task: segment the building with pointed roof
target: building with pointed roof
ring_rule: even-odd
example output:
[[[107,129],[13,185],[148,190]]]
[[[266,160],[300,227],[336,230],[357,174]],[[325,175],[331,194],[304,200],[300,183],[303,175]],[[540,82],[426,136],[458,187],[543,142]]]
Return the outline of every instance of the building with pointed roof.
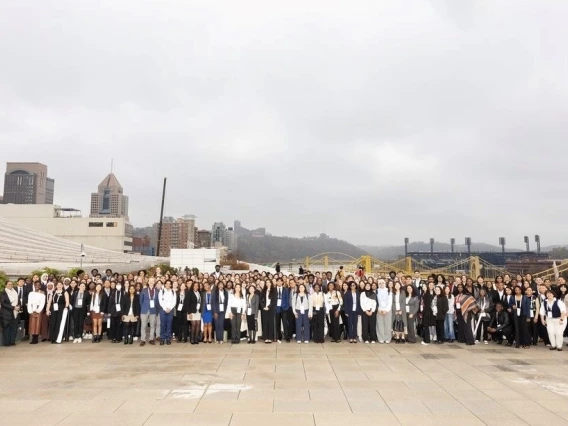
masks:
[[[91,201],[90,218],[124,218],[128,220],[128,197],[124,195],[123,188],[114,174],[111,171],[98,186],[98,192],[91,195]]]

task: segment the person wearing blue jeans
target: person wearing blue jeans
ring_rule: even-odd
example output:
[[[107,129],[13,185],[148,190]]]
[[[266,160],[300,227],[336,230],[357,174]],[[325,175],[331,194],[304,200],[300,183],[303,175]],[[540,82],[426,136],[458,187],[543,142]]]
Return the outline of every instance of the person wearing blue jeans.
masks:
[[[224,282],[219,282],[216,289],[212,293],[212,309],[214,321],[215,340],[218,345],[223,343],[224,324],[227,311],[228,308],[229,296],[228,292],[224,288]]]
[[[448,300],[448,305],[449,309],[446,315],[444,323],[444,339],[449,342],[453,343],[455,339],[454,323],[455,313],[454,297],[451,292],[449,286],[444,287],[444,292]]]
[[[298,291],[295,295],[293,301],[293,311],[295,312],[296,324],[296,339],[298,344],[302,343],[302,341],[307,344],[310,338],[310,329],[309,320],[312,316],[312,303],[310,298],[306,293],[306,289],[304,284],[300,284]]]
[[[176,302],[176,296],[172,289],[172,283],[170,280],[166,280],[164,287],[159,293],[160,315],[160,345],[171,345],[172,334],[173,312]]]
[[[352,343],[357,343],[357,326],[359,317],[362,313],[360,302],[360,296],[357,290],[357,284],[352,280],[349,284],[350,289],[343,296],[344,300],[344,304],[345,314],[347,317],[347,326],[349,342]]]

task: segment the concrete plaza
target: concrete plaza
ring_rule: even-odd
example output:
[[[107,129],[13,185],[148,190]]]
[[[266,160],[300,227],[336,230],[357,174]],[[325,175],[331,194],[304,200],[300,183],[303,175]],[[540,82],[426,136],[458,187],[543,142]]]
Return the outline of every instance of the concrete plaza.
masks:
[[[308,426],[457,424],[462,425],[568,425],[568,352],[550,351],[542,346],[528,350],[506,348],[495,344],[468,347],[456,344],[421,346],[422,345],[305,344],[214,345],[202,344],[195,346],[174,343],[170,346],[145,346],[104,343],[96,344],[87,341],[81,344],[41,344],[34,347],[24,342],[13,348],[0,348],[2,363],[0,399],[0,425],[111,425],[130,426],[181,425],[240,426],[265,425]]]

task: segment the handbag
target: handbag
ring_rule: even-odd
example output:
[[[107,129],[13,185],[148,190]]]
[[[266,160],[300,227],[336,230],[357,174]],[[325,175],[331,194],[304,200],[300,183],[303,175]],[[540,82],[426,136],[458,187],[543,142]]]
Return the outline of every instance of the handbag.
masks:
[[[93,322],[91,317],[89,316],[88,315],[85,319],[84,324],[87,326],[92,326]]]

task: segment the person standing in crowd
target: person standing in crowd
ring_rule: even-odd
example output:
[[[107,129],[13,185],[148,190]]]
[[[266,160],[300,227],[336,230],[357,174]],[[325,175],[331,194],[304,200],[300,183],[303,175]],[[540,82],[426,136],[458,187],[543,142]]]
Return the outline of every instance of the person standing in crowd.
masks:
[[[362,339],[367,344],[371,343],[374,344],[377,340],[377,298],[376,294],[372,289],[371,284],[367,283],[365,286],[365,290],[361,295],[361,308],[363,312],[362,317]]]
[[[343,301],[340,292],[335,288],[335,284],[333,282],[329,282],[327,287],[328,291],[325,296],[325,302],[326,310],[329,315],[330,335],[332,342],[339,343],[341,342],[340,337],[340,325],[339,323],[340,311]]]
[[[187,313],[186,320],[190,322],[191,327],[190,332],[190,343],[193,345],[199,344],[199,336],[201,325],[201,313],[203,309],[202,300],[202,295],[199,291],[199,286],[198,282],[194,282],[190,290],[187,295],[188,302],[187,309]]]
[[[344,294],[343,298],[345,314],[347,318],[347,331],[349,343],[357,343],[357,327],[359,318],[362,312],[361,310],[360,297],[359,293],[357,289],[357,285],[355,281],[348,282],[349,290]]]
[[[449,286],[444,287],[444,293],[448,301],[448,311],[445,318],[444,323],[444,338],[448,343],[454,343],[455,337],[454,325],[455,313],[455,297],[452,292]]]
[[[189,316],[188,312],[189,302],[188,294],[186,284],[182,282],[176,293],[176,299],[175,322],[176,327],[175,329],[176,341],[179,343],[187,343],[189,331]],[[199,286],[197,282],[192,284],[190,280],[189,284],[193,286],[197,285],[197,290]],[[194,344],[192,340],[190,339],[192,344]]]
[[[539,311],[537,308],[537,298],[534,296],[532,287],[525,288],[525,295],[528,301],[529,311],[527,319],[527,328],[530,341],[532,346],[536,346],[538,342],[538,332],[537,325],[539,318]]]
[[[60,344],[62,340],[67,318],[69,305],[69,294],[63,290],[63,284],[59,281],[56,286],[56,290],[48,303],[47,311],[50,318],[50,339],[52,344]]]
[[[242,291],[242,287],[240,283],[236,283],[234,287],[234,292],[229,295],[229,304],[228,308],[229,316],[231,323],[231,342],[234,344],[240,344],[240,335],[241,323],[245,316],[246,300],[243,296]]]
[[[416,343],[416,315],[418,314],[420,303],[418,298],[415,293],[417,288],[411,283],[406,286],[406,292],[404,302],[404,310],[406,318],[407,330],[407,342],[412,344]]]
[[[309,344],[310,332],[309,321],[312,317],[312,308],[309,296],[306,292],[305,284],[300,284],[298,287],[298,291],[295,295],[292,308],[295,314],[296,320],[296,340],[298,344],[302,343]]]
[[[447,313],[449,309],[448,304],[449,303],[447,298],[443,291],[441,286],[435,286],[435,302],[433,306],[433,313],[435,318],[436,326],[436,344],[444,344],[444,325]]]
[[[173,311],[175,307],[176,297],[172,289],[172,282],[170,279],[166,279],[164,287],[159,293],[160,319],[160,323],[161,327],[160,332],[160,345],[165,345],[163,344],[171,345],[173,317]]]
[[[515,334],[515,348],[520,348],[521,345],[525,349],[530,348],[530,343],[528,335],[528,330],[526,320],[529,313],[530,306],[528,304],[528,300],[522,293],[522,288],[518,286],[514,286],[514,295],[512,299],[510,307],[512,310],[512,316]]]
[[[93,324],[93,334],[92,343],[97,343],[101,341],[102,337],[102,325],[104,314],[104,304],[106,299],[104,291],[101,284],[97,283],[94,293],[91,297],[90,310],[90,316],[92,320]]]
[[[262,332],[262,337],[267,345],[271,343],[275,340],[275,309],[277,302],[276,297],[276,293],[271,280],[266,280],[266,286],[261,294],[260,301],[261,314]]]
[[[137,295],[135,286],[129,286],[128,293],[122,298],[121,303],[122,321],[124,329],[124,345],[128,344],[132,345],[137,323],[140,316],[140,305],[139,296]]]
[[[394,284],[392,307],[393,314],[393,329],[395,336],[395,343],[399,344],[400,343],[404,344],[406,342],[404,338],[404,333],[407,326],[407,316],[405,311],[406,303],[406,295],[404,291],[402,291],[401,284],[398,280]]]
[[[546,300],[541,304],[540,314],[542,321],[546,327],[550,341],[550,350],[555,350],[562,351],[563,341],[563,334],[566,327],[566,305],[561,301],[556,299],[554,292],[551,290],[546,290]]]
[[[17,331],[21,309],[19,302],[18,293],[14,288],[13,281],[7,281],[4,290],[0,296],[0,313],[2,321],[3,333],[3,342],[4,346],[15,346]]]
[[[224,340],[224,323],[226,315],[228,308],[228,293],[225,289],[223,281],[219,281],[219,282],[215,291],[213,294],[213,301],[212,308],[214,320],[215,334],[215,339],[217,344],[223,344]]]
[[[201,294],[201,299],[203,302],[202,312],[203,332],[203,342],[210,344],[213,342],[213,320],[212,303],[213,297],[210,284],[206,281],[204,284],[204,290]]]
[[[392,304],[393,300],[391,292],[386,286],[386,281],[381,279],[378,283],[377,296],[378,305],[377,322],[377,334],[379,343],[390,343],[392,336]]]
[[[155,338],[159,331],[157,328],[157,317],[159,310],[158,306],[159,302],[159,297],[157,289],[155,289],[155,278],[151,277],[148,280],[148,286],[142,290],[140,295],[141,339],[140,346],[144,346],[147,342],[152,345],[155,345]]]
[[[289,316],[288,312],[290,308],[289,304],[290,298],[289,289],[283,285],[283,281],[279,278],[276,282],[277,301],[275,318],[276,322],[276,332],[278,343],[279,343],[283,340],[290,341],[289,336],[288,316]]]
[[[473,334],[472,323],[474,315],[477,313],[478,309],[474,296],[469,294],[462,294],[460,305],[460,310],[464,325],[463,330],[466,345],[475,345],[475,342]]]
[[[433,308],[436,303],[436,295],[434,290],[435,286],[433,280],[429,280],[427,289],[422,296],[423,311],[422,312],[423,337],[422,344],[426,345],[430,344],[434,336],[436,324],[436,317]]]
[[[124,295],[121,284],[116,284],[115,288],[111,294],[111,301],[108,306],[108,312],[110,316],[110,336],[112,339],[112,343],[118,343],[122,340],[123,336],[122,329],[122,321],[121,319],[123,315],[121,310],[122,302]]]
[[[256,344],[256,333],[258,329],[258,317],[260,298],[258,294],[256,293],[254,285],[250,285],[248,288],[248,292],[246,301],[247,317],[246,315],[248,334],[248,344]]]
[[[314,343],[324,343],[325,329],[325,301],[323,293],[322,294],[320,284],[316,283],[313,287],[313,292],[310,296],[312,309],[313,327],[312,331]],[[297,293],[292,296],[294,301],[294,299]],[[298,287],[305,284],[300,283]]]
[[[71,304],[73,320],[73,343],[82,343],[82,339],[85,319],[90,305],[90,294],[86,291],[84,282],[79,285],[78,291],[72,293],[71,300]]]
[[[45,294],[41,289],[41,285],[39,281],[34,282],[34,291],[28,293],[27,298],[27,311],[29,315],[29,332],[32,337],[30,344],[38,344],[38,339],[41,332],[42,316],[46,303],[46,298]]]
[[[477,344],[482,340],[484,344],[488,344],[488,335],[487,328],[489,323],[491,319],[491,314],[493,310],[493,304],[492,300],[487,293],[485,288],[481,288],[478,293],[477,304],[479,308],[476,325],[475,327],[476,333],[475,339]]]

